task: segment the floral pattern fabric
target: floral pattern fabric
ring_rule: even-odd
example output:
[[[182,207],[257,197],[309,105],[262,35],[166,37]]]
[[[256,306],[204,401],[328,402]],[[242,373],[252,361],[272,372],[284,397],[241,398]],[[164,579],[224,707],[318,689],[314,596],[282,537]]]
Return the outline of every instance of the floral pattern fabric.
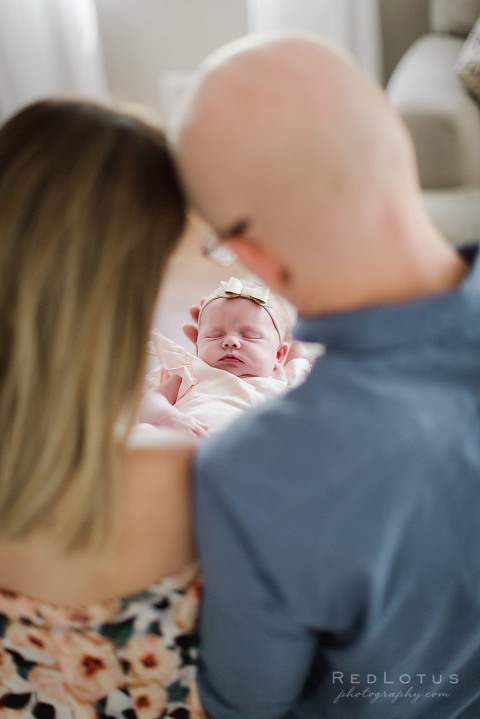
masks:
[[[198,697],[195,680],[197,652],[196,624],[199,600],[200,583],[196,566],[191,565],[178,574],[164,579],[147,590],[131,597],[78,607],[63,607],[39,601],[0,589],[0,719],[97,719],[200,719],[204,717]]]

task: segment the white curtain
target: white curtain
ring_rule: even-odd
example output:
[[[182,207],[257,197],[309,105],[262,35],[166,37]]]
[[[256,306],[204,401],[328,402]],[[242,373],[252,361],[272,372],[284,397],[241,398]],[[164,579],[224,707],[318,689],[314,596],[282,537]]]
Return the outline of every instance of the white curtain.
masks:
[[[382,48],[378,0],[247,0],[247,5],[249,28],[251,32],[279,29],[290,29],[314,32],[342,45],[354,56],[361,67],[380,82],[383,78]]]
[[[94,0],[0,0],[0,118],[4,118],[26,103],[50,95],[66,94],[103,99],[108,96],[107,85],[98,33],[98,25]]]

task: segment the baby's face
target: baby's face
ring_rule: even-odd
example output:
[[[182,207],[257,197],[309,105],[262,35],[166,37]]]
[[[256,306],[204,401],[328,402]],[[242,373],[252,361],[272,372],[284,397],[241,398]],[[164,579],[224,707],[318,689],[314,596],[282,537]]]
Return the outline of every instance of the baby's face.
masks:
[[[251,300],[243,298],[219,298],[208,304],[202,314],[197,343],[197,356],[211,366],[225,370],[239,377],[269,377],[283,360],[288,345],[281,343],[278,334],[268,313],[262,307]]]

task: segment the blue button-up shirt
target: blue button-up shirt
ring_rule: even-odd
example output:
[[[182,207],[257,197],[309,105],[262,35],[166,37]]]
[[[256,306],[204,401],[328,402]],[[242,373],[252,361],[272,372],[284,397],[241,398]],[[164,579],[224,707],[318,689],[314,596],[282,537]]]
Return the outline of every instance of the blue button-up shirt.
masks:
[[[196,464],[196,527],[205,583],[201,617],[200,688],[206,711],[217,719],[272,719],[286,716],[307,719],[435,719],[480,717],[480,261],[475,260],[471,272],[456,291],[398,305],[383,306],[300,321],[295,331],[299,339],[323,343],[327,348],[304,385],[247,413],[223,433],[200,443]]]

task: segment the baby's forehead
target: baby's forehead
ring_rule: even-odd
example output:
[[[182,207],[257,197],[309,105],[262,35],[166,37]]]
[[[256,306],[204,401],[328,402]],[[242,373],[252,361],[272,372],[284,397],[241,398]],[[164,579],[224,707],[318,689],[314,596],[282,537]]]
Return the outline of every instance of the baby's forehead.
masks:
[[[210,324],[216,322],[234,320],[242,320],[257,324],[273,323],[267,312],[258,304],[252,300],[240,297],[230,298],[224,298],[220,297],[208,303],[202,313],[201,321]]]

